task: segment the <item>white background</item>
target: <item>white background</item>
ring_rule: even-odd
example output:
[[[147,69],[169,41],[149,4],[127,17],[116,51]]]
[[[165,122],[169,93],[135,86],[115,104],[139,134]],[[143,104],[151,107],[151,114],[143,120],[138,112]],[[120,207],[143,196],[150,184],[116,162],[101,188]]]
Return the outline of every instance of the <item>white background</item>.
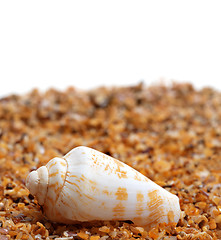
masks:
[[[156,83],[163,79],[168,83],[172,80],[193,82],[196,87],[209,86],[221,89],[221,1],[182,1],[158,0],[150,1],[144,0],[128,1],[107,1],[103,0],[99,1],[94,0],[86,1],[43,1],[0,1],[0,96],[6,95],[10,93],[24,93],[35,87],[45,90],[50,87],[55,87],[62,90],[71,85],[85,89],[91,88],[102,85],[126,85],[135,84],[142,80],[147,84]]]

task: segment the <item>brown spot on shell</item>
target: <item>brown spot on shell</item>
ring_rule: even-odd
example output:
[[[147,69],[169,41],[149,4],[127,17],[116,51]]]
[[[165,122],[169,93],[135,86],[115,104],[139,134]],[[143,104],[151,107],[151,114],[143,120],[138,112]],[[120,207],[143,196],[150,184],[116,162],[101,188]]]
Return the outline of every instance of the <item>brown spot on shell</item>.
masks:
[[[149,180],[149,179],[135,170],[133,169],[135,173],[134,179],[138,181],[142,181],[145,182],[143,181],[148,182]]]
[[[53,188],[55,188],[58,184],[58,182],[54,182],[56,183],[51,184],[50,183],[48,187]]]
[[[93,185],[96,185],[96,182],[91,180],[88,181]]]
[[[149,200],[147,204],[148,206],[150,211],[153,211],[157,209],[163,202],[163,201],[160,195],[158,194],[159,190],[157,189],[155,190],[154,190],[148,193],[148,198],[149,196],[150,202]]]
[[[142,181],[142,179],[138,172],[137,171],[134,177],[134,179],[138,181]]]
[[[127,200],[128,199],[128,195],[127,190],[126,188],[122,188],[120,187],[116,190],[118,191],[114,194],[117,196],[117,200]]]
[[[60,164],[65,167],[67,166],[66,162],[60,161]]]
[[[102,192],[103,194],[110,195],[111,193],[106,189],[105,188]]]
[[[127,173],[127,172],[121,169],[121,167],[124,168],[124,164],[120,162],[120,161],[113,158],[112,158],[115,163],[117,167],[115,171],[115,172],[118,176],[120,178],[128,178]]]
[[[59,170],[57,170],[57,171],[49,174],[49,177],[55,177],[58,173],[59,175]]]
[[[137,215],[141,215],[144,209],[143,210],[143,205],[144,195],[140,192],[138,192],[136,197],[137,197],[136,211]]]
[[[149,200],[147,204],[150,214],[147,220],[149,224],[157,224],[160,219],[161,218],[164,211],[163,206],[163,200],[161,196],[159,194],[159,190],[157,189],[148,193]]]
[[[95,198],[87,194],[84,194],[82,195],[89,199],[94,201],[95,199]]]
[[[115,164],[119,166],[120,167],[124,167],[123,163],[122,163],[118,160],[114,158],[111,158],[114,160]]]
[[[143,202],[144,198],[144,195],[140,192],[138,192],[137,195],[137,201],[139,202]]]
[[[107,164],[104,170],[106,171],[111,170],[110,166],[108,165],[110,164]]]
[[[125,171],[119,170],[121,171],[117,171],[118,177],[121,178],[128,178],[127,175],[126,171]]]
[[[50,169],[58,163],[55,161],[53,162],[48,164],[48,169]]]
[[[76,178],[74,181],[80,182],[79,176],[75,175],[70,175],[69,176],[70,172],[67,172],[67,175],[71,178]]]
[[[142,214],[144,209],[143,208],[143,204],[141,203],[137,203],[136,206],[136,211],[137,215],[141,215]]]
[[[116,217],[120,216],[118,217],[124,216],[125,208],[124,206],[121,202],[119,203],[113,208],[113,212],[114,212],[113,216],[118,216]]]
[[[66,179],[66,182],[72,185],[73,185],[80,190],[80,188],[76,183],[69,181]]]
[[[61,177],[64,181],[65,179],[66,174],[61,174]]]

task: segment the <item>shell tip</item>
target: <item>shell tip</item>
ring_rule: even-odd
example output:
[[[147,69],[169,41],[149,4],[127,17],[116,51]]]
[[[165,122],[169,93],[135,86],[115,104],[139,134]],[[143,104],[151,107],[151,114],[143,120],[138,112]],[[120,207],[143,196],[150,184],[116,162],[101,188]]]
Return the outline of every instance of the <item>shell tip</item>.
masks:
[[[39,180],[38,173],[37,171],[31,171],[33,172],[29,173],[28,177],[26,179],[26,186],[32,195],[36,195],[38,187]]]

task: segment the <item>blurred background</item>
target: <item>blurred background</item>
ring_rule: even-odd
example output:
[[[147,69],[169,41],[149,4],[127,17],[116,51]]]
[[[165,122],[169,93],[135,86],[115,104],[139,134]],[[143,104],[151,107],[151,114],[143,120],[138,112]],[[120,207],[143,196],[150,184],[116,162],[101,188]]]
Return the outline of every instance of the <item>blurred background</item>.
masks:
[[[36,87],[43,90],[53,87],[62,90],[69,86],[73,86],[83,89],[88,89],[103,85],[107,86],[130,85],[143,81],[146,85],[162,82],[169,83],[173,81],[193,83],[196,88],[208,86],[221,90],[221,36],[220,32],[221,26],[220,1],[157,1],[129,1],[96,1],[38,1],[0,1],[0,97],[13,93],[24,93]]]

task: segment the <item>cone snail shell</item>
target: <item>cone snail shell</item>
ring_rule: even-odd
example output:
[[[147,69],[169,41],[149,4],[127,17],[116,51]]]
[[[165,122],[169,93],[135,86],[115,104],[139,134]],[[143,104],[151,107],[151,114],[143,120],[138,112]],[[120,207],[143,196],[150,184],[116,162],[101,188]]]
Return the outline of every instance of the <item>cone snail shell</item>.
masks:
[[[140,173],[127,165],[107,155],[87,147],[81,146],[72,150],[62,158],[55,158],[48,162],[46,166],[42,166],[36,171],[32,171],[28,176],[26,180],[26,185],[32,194],[36,196],[39,203],[43,208],[45,215],[52,221],[65,223],[69,224],[78,221],[109,220],[131,220],[137,225],[149,228],[159,223],[177,223],[180,217],[180,211],[179,200],[177,196],[170,193],[156,184]]]

